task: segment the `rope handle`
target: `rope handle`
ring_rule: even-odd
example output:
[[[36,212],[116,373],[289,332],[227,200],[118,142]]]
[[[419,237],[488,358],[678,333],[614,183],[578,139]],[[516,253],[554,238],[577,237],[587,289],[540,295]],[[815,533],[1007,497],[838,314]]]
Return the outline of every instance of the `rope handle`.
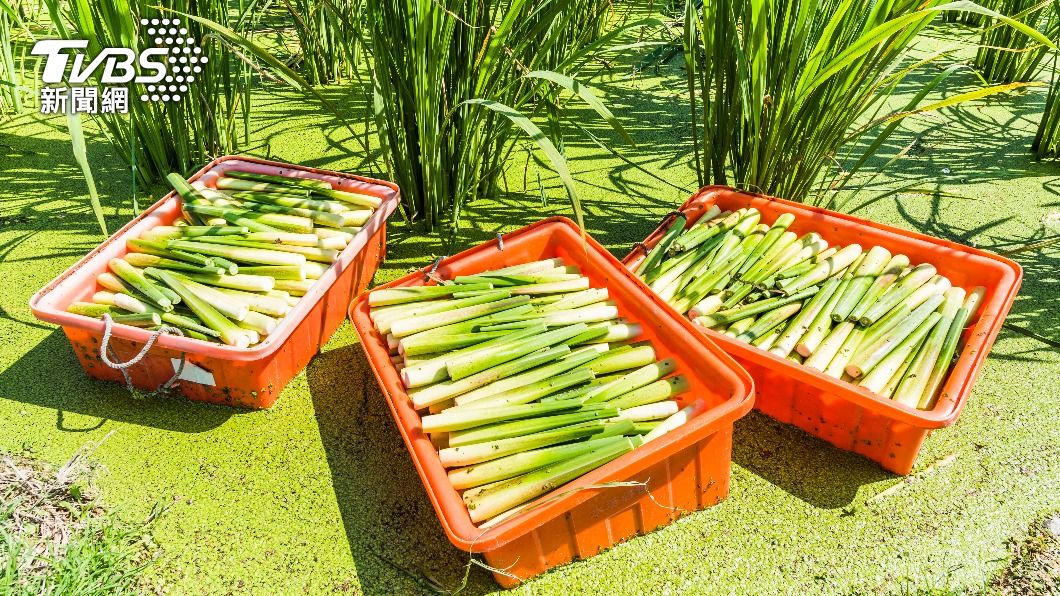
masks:
[[[167,325],[163,325],[156,329],[150,336],[139,353],[124,362],[118,362],[116,354],[110,344],[113,328],[113,321],[109,313],[103,313],[104,330],[100,348],[100,359],[105,365],[122,373],[128,389],[135,397],[136,392],[127,369],[131,368],[144,359],[159,337],[163,334],[170,334],[183,337],[184,333],[181,329]],[[182,373],[186,362],[186,354],[181,351],[179,363],[173,376],[159,387],[155,392],[164,392],[173,387]]]

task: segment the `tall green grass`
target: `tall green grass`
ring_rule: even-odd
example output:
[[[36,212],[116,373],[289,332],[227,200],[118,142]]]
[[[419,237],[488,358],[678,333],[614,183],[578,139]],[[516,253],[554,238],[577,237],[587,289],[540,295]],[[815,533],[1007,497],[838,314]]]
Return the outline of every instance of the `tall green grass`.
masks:
[[[715,0],[699,6],[688,0],[684,22],[684,44],[696,166],[701,183],[734,184],[739,187],[796,200],[805,200],[816,190],[841,188],[895,128],[897,119],[925,109],[941,107],[1007,89],[999,87],[978,90],[929,106],[918,106],[929,89],[923,89],[916,102],[895,115],[878,116],[893,90],[918,64],[905,65],[901,63],[917,34],[943,10],[961,10],[996,17],[1001,16],[967,0],[945,3],[941,0]],[[860,155],[848,155],[855,146],[862,150]],[[834,176],[821,176],[832,165]],[[1027,26],[1008,20],[1011,25],[1027,30]]]
[[[7,112],[19,113],[23,110],[21,68],[15,59],[14,44],[17,31],[28,31],[20,16],[15,3],[11,0],[0,0],[0,114]]]
[[[224,41],[199,23],[186,19],[181,24],[202,47],[202,53],[207,59],[179,102],[139,101],[141,94],[153,95],[144,85],[130,83],[129,114],[105,114],[98,117],[118,153],[135,169],[139,182],[147,184],[160,180],[170,171],[185,171],[215,156],[238,151],[249,135],[250,111],[250,93],[254,87],[251,66],[237,55]],[[169,10],[160,10],[158,0],[111,0],[104,2],[85,0],[45,0],[61,37],[86,39],[90,41],[89,51],[94,54],[100,47],[124,47],[138,50],[144,48],[148,37],[141,29],[140,19],[180,18],[173,11],[194,14],[225,26],[239,21],[240,15],[231,11],[226,0],[166,0],[160,5]]]
[[[295,61],[298,68],[307,81],[313,84],[326,84],[357,76],[362,53],[361,48],[362,35],[358,29],[364,25],[364,0],[282,0],[282,4],[286,9],[297,35],[299,51]]]
[[[367,4],[374,125],[388,174],[402,189],[404,214],[421,220],[428,231],[447,221],[456,230],[464,203],[496,193],[516,139],[528,134],[552,163],[579,212],[574,185],[558,147],[560,111],[556,85],[579,91],[582,98],[592,94],[567,76],[575,73],[585,53],[600,37],[608,3],[600,0],[513,0],[505,4],[488,0],[373,0]],[[530,118],[538,116],[547,121],[548,136]],[[543,72],[562,73],[562,77],[537,76]],[[606,110],[601,114],[616,123]]]
[[[960,24],[971,27],[979,27],[984,21],[984,16],[978,13],[962,11],[947,11],[940,16],[943,23],[953,23]]]
[[[1046,45],[1034,40],[1022,32],[1009,27],[990,27],[983,31],[974,64],[988,81],[1005,83],[1016,81],[1029,81],[1035,79],[1042,69],[1048,49]],[[1015,19],[1039,31],[1049,39],[1056,39],[1060,29],[1060,5],[1054,0],[987,0],[984,4]]]

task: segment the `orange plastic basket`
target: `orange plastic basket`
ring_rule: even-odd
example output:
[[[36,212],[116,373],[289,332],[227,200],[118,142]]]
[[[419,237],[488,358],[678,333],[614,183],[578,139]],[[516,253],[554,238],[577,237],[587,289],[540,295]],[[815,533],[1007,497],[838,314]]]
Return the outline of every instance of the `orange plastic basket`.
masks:
[[[711,407],[681,427],[537,500],[537,505],[489,529],[476,528],[459,494],[451,485],[430,438],[421,431],[421,420],[391,363],[386,344],[371,323],[366,293],[351,306],[350,313],[366,354],[446,534],[457,548],[483,554],[490,566],[507,571],[493,575],[506,588],[557,565],[594,554],[632,536],[658,528],[685,513],[716,504],[728,495],[733,422],[752,408],[753,382],[744,370],[696,330],[690,322],[662,305],[622,264],[591,238],[584,239],[576,225],[566,218],[551,218],[503,236],[503,251],[495,240],[441,261],[435,275],[445,279],[555,256],[581,268],[594,287],[607,287],[623,318],[643,324],[642,340],[650,341],[660,358],[674,358],[692,387],[680,400],[684,405],[702,397]],[[383,287],[424,285],[425,273],[416,272]],[[599,485],[617,481],[637,481],[644,485],[603,487]]]
[[[270,408],[286,384],[303,369],[345,319],[348,302],[368,286],[385,252],[385,222],[397,206],[400,191],[392,183],[346,174],[238,156],[225,156],[212,161],[190,178],[212,186],[223,171],[231,169],[323,179],[341,189],[372,195],[384,201],[340,256],[266,340],[248,350],[192,339],[162,334],[141,361],[127,370],[135,386],[153,391],[175,375],[182,353],[186,360],[177,388],[189,399],[247,408]],[[88,300],[97,289],[96,276],[107,270],[108,260],[127,254],[126,241],[155,226],[172,223],[180,214],[178,197],[172,192],[138,216],[33,296],[29,304],[37,319],[61,325],[83,367],[90,376],[107,381],[123,381],[121,372],[102,363],[100,350],[105,324],[98,319],[67,313],[65,308],[74,301]],[[127,325],[114,325],[109,346],[122,361],[140,352],[152,332]]]
[[[963,349],[945,383],[936,406],[930,411],[918,410],[881,397],[869,391],[792,362],[712,330],[696,327],[717,342],[753,375],[757,388],[756,409],[780,421],[792,424],[839,447],[878,462],[885,469],[902,475],[910,473],[922,444],[932,429],[951,425],[958,416],[1019,289],[1023,272],[1016,262],[978,249],[834,212],[789,201],[742,192],[728,187],[714,186],[703,188],[680,208],[687,218],[686,226],[690,226],[715,203],[722,211],[753,207],[761,211],[763,222],[769,223],[785,212],[797,217],[789,230],[799,234],[815,231],[831,244],[877,245],[908,256],[913,264],[929,262],[958,287],[985,286],[985,299],[963,335]],[[668,219],[643,243],[650,248],[656,244],[669,224]],[[644,252],[636,248],[624,261],[631,270],[644,258]]]

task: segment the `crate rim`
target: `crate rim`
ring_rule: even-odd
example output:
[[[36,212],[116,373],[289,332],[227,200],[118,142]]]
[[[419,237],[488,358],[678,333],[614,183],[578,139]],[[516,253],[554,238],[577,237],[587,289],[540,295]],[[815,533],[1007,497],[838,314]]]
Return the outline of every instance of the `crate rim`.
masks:
[[[275,332],[254,347],[242,348],[161,333],[155,342],[158,346],[188,353],[200,352],[207,348],[215,355],[236,361],[254,361],[269,356],[277,351],[294,330],[296,320],[307,315],[313,304],[320,300],[340,274],[336,266],[352,255],[346,251],[361,250],[351,243],[327,269],[318,281],[323,283],[314,283],[298,305],[286,315]],[[46,322],[102,334],[106,324],[99,319],[50,308],[41,304],[44,298],[70,277],[89,264],[106,248],[119,241],[124,242],[130,230],[152,214],[172,201],[180,199],[172,190],[110,235],[33,295],[28,303],[35,317]],[[367,239],[384,226],[397,207],[400,200],[400,190],[396,183],[348,173],[234,154],[217,157],[203,166],[187,179],[193,182],[224,163],[241,162],[291,169],[320,175],[347,179],[378,186],[386,190],[382,198],[383,202],[357,235]],[[113,323],[110,335],[143,344],[154,333],[141,328]]]
[[[718,342],[726,349],[743,358],[760,361],[764,359],[785,372],[793,372],[796,379],[826,390],[858,405],[874,410],[883,409],[889,417],[921,428],[934,429],[952,425],[958,417],[987,354],[976,354],[972,373],[962,384],[958,396],[948,402],[939,401],[932,410],[920,410],[879,396],[859,386],[822,374],[766,351],[761,350],[712,330],[696,326],[699,332]],[[1016,261],[1000,255],[944,239],[823,208],[724,185],[707,185],[695,192],[678,209],[682,212],[694,208],[715,193],[730,192],[782,205],[788,209],[809,212],[886,232],[893,235],[911,238],[953,250],[968,253],[994,261],[1006,267],[1006,274],[1012,275],[1007,292],[1001,299],[1007,313],[1020,289],[1024,270]],[[993,343],[1005,318],[999,315],[986,329],[986,343]],[[645,244],[653,246],[669,225],[668,217],[645,238]],[[638,254],[635,247],[622,261],[626,264]]]
[[[463,258],[472,253],[498,246],[503,239],[527,233],[544,226],[561,225],[580,233],[586,244],[603,257],[610,269],[637,285],[647,299],[689,333],[698,335],[705,340],[704,345],[741,383],[742,395],[734,394],[717,406],[697,416],[680,428],[564,485],[567,489],[563,496],[515,516],[487,529],[481,529],[473,525],[467,512],[458,520],[451,520],[438,493],[434,489],[417,452],[430,448],[432,456],[437,458],[437,452],[426,437],[411,437],[396,400],[409,400],[406,392],[393,396],[372,362],[371,350],[378,349],[380,338],[368,316],[368,295],[376,289],[424,284],[424,269],[418,269],[402,277],[363,293],[351,304],[349,315],[361,340],[361,345],[406,445],[434,508],[438,519],[451,542],[459,548],[471,552],[483,552],[495,550],[535,530],[547,522],[567,513],[607,489],[586,487],[610,481],[620,468],[627,477],[662,461],[677,442],[686,441],[690,446],[722,430],[750,411],[754,403],[755,390],[753,378],[732,357],[708,338],[697,333],[694,324],[670,309],[665,309],[658,298],[612,254],[567,217],[552,216],[442,259],[439,267]],[[636,461],[624,461],[631,453],[640,453]],[[366,337],[373,339],[375,345],[369,346]]]

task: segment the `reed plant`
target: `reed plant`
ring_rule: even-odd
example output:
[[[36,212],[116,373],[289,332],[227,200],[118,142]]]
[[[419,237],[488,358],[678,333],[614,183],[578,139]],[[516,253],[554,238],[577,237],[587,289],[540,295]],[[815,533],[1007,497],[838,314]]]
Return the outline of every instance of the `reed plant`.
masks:
[[[1048,44],[1042,36],[1025,25],[966,0],[946,3],[941,0],[720,0],[699,4],[688,0],[684,22],[684,43],[695,162],[700,183],[735,184],[739,187],[796,200],[806,200],[816,190],[841,187],[895,128],[897,119],[927,109],[915,103],[896,114],[878,115],[895,87],[921,63],[901,64],[918,33],[943,11],[972,12],[999,19]],[[1009,89],[1004,86],[977,90],[930,105],[935,108]],[[856,146],[870,131],[876,138],[866,140],[867,151],[852,157],[854,163],[840,164],[841,152]],[[829,179],[822,174],[831,163],[838,174]],[[917,103],[930,91],[930,86],[917,95]]]
[[[943,23],[952,23],[959,24],[971,27],[978,27],[982,24],[984,19],[983,15],[974,12],[952,11],[942,13],[941,19]]]
[[[146,85],[129,84],[129,114],[99,114],[102,127],[120,155],[129,163],[136,181],[145,185],[161,180],[171,171],[186,171],[218,155],[238,152],[249,138],[252,109],[251,94],[264,79],[277,80],[314,96],[328,108],[335,111],[303,78],[253,41],[253,31],[258,21],[256,17],[265,7],[257,0],[240,0],[237,4],[219,0],[115,0],[105,2],[44,0],[55,29],[63,39],[89,39],[89,51],[93,53],[104,47],[144,48],[150,40],[143,30],[142,20],[180,19],[180,25],[200,48],[198,68],[186,82],[179,101],[140,101],[140,96],[153,94]]]
[[[993,26],[985,29],[982,34],[974,65],[988,81],[1002,83],[1034,80],[1041,71],[1049,47],[1012,28]],[[1054,0],[988,0],[984,5],[995,9],[1039,31],[1049,39],[1056,39],[1060,29],[1060,5]]]
[[[1057,53],[1054,52],[1052,61],[1053,75],[1043,114],[1032,145],[1032,149],[1037,159],[1060,157],[1060,79],[1056,71],[1060,65]]]
[[[294,62],[307,81],[312,84],[324,84],[338,82],[346,78],[357,77],[359,64],[362,55],[361,44],[363,37],[357,29],[363,26],[364,4],[363,0],[282,0],[295,28],[299,46],[299,52]]]
[[[253,88],[252,69],[223,39],[201,23],[190,19],[183,19],[181,25],[200,46],[205,59],[179,101],[139,101],[139,95],[152,94],[145,85],[129,84],[129,114],[101,114],[98,118],[117,151],[133,168],[140,183],[149,184],[160,180],[170,171],[185,171],[217,155],[237,152],[249,136],[250,94]],[[149,38],[139,20],[180,18],[180,13],[196,15],[226,28],[240,19],[225,0],[167,0],[160,4],[152,0],[117,0],[105,2],[46,0],[54,22],[61,37],[90,40],[89,51],[94,52],[103,47],[125,47],[138,51],[148,46]]]
[[[556,88],[567,87],[614,124],[618,124],[587,88],[571,78],[587,51],[600,41],[607,3],[600,0],[514,0],[506,4],[483,0],[379,0],[367,3],[367,24],[371,52],[369,61],[375,127],[388,175],[401,187],[405,216],[420,219],[429,231],[446,221],[456,230],[464,203],[495,193],[517,138],[527,134],[550,160],[580,214],[573,182],[557,144],[560,114]],[[547,121],[548,136],[533,121],[537,116]]]
[[[21,112],[23,107],[21,67],[16,61],[14,48],[16,36],[19,31],[29,32],[23,21],[13,0],[0,0],[0,114]]]

